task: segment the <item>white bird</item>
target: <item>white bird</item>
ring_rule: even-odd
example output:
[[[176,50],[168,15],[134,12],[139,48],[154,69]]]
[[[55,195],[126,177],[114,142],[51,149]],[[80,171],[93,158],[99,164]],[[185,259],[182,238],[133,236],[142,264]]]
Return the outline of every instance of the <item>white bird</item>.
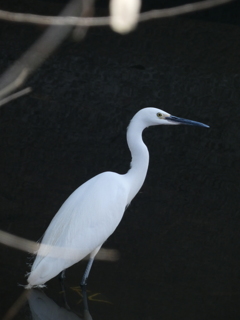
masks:
[[[142,133],[144,129],[150,126],[161,125],[176,125],[181,124],[206,127],[210,127],[205,124],[176,117],[162,110],[155,108],[145,108],[136,113],[132,119],[127,131],[127,141],[132,157],[131,165],[129,171],[125,174],[120,174],[113,172],[105,172],[98,175],[89,180],[76,189],[63,204],[52,220],[44,235],[35,260],[33,264],[29,275],[27,288],[42,286],[48,281],[69,267],[78,262],[89,254],[91,255],[80,285],[85,285],[95,256],[103,244],[107,239],[115,230],[122,218],[125,210],[142,186],[146,176],[149,163],[149,153],[147,148],[142,139]]]

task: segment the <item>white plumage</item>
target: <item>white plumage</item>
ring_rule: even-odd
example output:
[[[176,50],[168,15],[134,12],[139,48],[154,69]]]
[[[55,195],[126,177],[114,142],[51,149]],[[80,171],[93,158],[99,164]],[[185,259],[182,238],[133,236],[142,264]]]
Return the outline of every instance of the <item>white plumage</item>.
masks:
[[[175,117],[159,109],[153,108],[146,108],[139,111],[133,118],[129,126],[127,133],[127,141],[132,157],[131,168],[126,174],[122,175],[112,172],[105,172],[98,175],[89,180],[74,191],[61,207],[51,222],[44,235],[41,243],[48,246],[40,245],[36,258],[32,266],[28,281],[27,289],[36,286],[41,286],[64,270],[90,254],[90,260],[81,283],[85,284],[90,271],[93,260],[99,249],[106,240],[114,231],[121,220],[127,206],[139,191],[145,179],[148,167],[149,159],[149,155],[148,150],[142,139],[142,131],[147,127],[152,125],[171,124],[185,124],[209,127],[201,123]]]

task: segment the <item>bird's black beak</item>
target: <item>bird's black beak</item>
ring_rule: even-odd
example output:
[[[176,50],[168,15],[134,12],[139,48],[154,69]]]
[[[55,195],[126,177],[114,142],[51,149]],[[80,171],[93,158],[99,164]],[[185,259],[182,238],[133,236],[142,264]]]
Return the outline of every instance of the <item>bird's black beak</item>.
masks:
[[[195,126],[199,126],[209,128],[209,126],[205,124],[198,122],[182,118],[181,118],[174,116],[171,116],[164,118],[169,121],[174,122],[177,124],[190,125]]]

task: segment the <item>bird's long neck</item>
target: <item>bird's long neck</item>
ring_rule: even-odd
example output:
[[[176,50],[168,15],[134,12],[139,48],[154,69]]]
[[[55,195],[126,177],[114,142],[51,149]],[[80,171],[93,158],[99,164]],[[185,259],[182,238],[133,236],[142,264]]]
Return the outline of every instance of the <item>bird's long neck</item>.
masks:
[[[142,139],[142,132],[146,126],[142,122],[136,121],[135,116],[131,122],[128,128],[127,135],[127,142],[132,156],[131,167],[125,175],[126,180],[127,179],[129,187],[129,193],[128,204],[133,199],[143,185],[147,173],[149,162],[149,153],[147,148]]]

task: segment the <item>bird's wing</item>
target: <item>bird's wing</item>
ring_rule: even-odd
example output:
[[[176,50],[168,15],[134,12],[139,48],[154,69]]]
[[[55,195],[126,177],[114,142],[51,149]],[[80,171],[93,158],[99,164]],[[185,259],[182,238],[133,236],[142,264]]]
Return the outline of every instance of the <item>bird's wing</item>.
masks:
[[[114,231],[121,220],[127,204],[128,190],[121,175],[110,172],[105,172],[91,179],[74,191],[61,207],[51,222],[44,235],[42,243],[48,245],[47,249],[41,245],[33,265],[32,269],[34,269],[48,256],[57,255],[55,256],[72,260],[66,264],[65,268],[77,262],[93,251],[97,247],[101,245]],[[59,256],[56,249],[60,247],[61,250]],[[73,251],[74,258],[70,258]]]

